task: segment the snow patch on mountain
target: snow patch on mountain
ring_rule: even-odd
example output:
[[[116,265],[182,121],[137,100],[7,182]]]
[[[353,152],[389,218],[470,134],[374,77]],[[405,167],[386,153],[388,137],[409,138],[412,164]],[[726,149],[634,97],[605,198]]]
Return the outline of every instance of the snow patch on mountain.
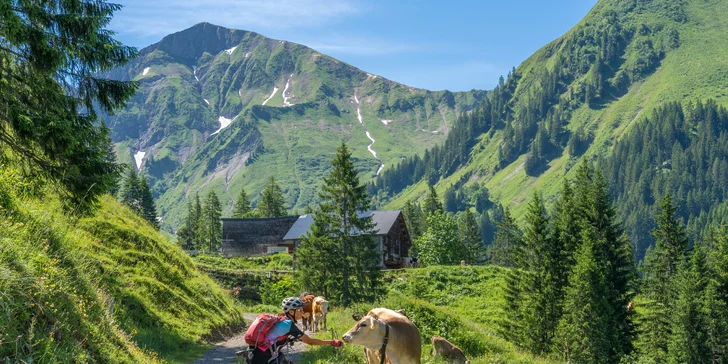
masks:
[[[246,52],[245,56],[243,57],[247,58],[248,58],[248,57],[250,54],[250,52]]]
[[[283,91],[282,90],[283,104],[285,106],[292,106],[294,105],[287,100],[291,98],[285,95],[289,87],[290,82],[293,75],[293,73],[292,73],[287,81]]]
[[[357,95],[355,93],[354,98],[357,105],[357,116],[358,120],[364,129],[367,137],[371,142],[367,147],[368,151],[374,156],[374,158],[381,162],[381,159],[378,158],[376,151],[372,147],[375,142],[376,142],[364,125],[363,120],[360,109],[359,102]],[[375,174],[378,175],[384,167],[384,163],[382,163]]]
[[[230,125],[234,119],[230,119],[223,116],[219,116],[220,127],[218,130],[211,134],[211,136],[217,134],[222,130]]]
[[[149,71],[150,71],[150,67],[146,67],[143,71],[143,72],[142,76],[146,76]]]
[[[195,66],[191,67],[193,68],[193,75],[198,82],[199,80],[199,79],[197,75],[196,76],[197,67]]]
[[[392,122],[392,120],[384,119],[379,120],[385,125],[390,125],[388,124]]]
[[[239,46],[235,46],[231,48],[224,51],[225,52],[229,55],[233,55],[232,54],[236,49]]]
[[[134,158],[136,163],[137,169],[140,170],[144,158],[147,152],[139,151],[134,154]]]
[[[206,99],[202,99],[208,104],[206,105],[210,105],[210,102]]]
[[[263,101],[262,105],[266,105],[266,104],[269,100],[273,98],[279,89],[276,87],[274,87],[273,91],[269,97],[265,100]]]

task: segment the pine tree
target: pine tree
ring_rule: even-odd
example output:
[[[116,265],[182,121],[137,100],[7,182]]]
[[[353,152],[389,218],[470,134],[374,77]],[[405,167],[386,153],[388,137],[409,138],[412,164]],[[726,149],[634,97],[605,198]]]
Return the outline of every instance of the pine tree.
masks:
[[[187,215],[185,216],[183,226],[179,229],[177,233],[178,239],[178,244],[185,250],[193,250],[195,247],[197,227],[197,218],[193,209],[194,208],[192,202],[188,200],[187,203]]]
[[[262,193],[256,209],[259,217],[277,217],[286,215],[287,213],[285,205],[286,204],[280,187],[276,182],[274,177],[271,175]]]
[[[414,241],[424,233],[426,227],[426,223],[424,219],[424,214],[419,204],[413,203],[412,201],[408,201],[405,206],[403,212],[406,223],[410,237]]]
[[[707,259],[708,280],[704,298],[707,317],[708,338],[707,343],[709,347],[710,358],[713,363],[724,363],[728,361],[728,320],[725,319],[728,315],[728,232],[724,229],[718,232],[710,232]]]
[[[480,222],[479,226],[481,235],[483,239],[483,246],[486,251],[492,243],[495,237],[496,225],[489,215],[488,211],[483,211],[480,216]],[[486,253],[483,254],[487,257]]]
[[[511,215],[510,210],[506,207],[502,221],[498,223],[493,244],[489,248],[489,254],[492,264],[504,267],[512,268],[516,266],[515,259],[516,252],[522,245],[522,234]]]
[[[372,238],[374,226],[370,215],[360,213],[370,210],[370,202],[365,185],[361,184],[351,158],[351,153],[346,145],[342,142],[332,163],[332,169],[325,179],[323,188],[319,195],[320,203],[313,215],[313,222],[310,233],[306,235],[297,250],[299,273],[303,281],[310,284],[314,281],[320,281],[319,286],[324,286],[332,298],[345,306],[353,302],[371,301],[383,293],[379,266],[381,258],[378,241]]]
[[[67,207],[85,211],[96,203],[100,195],[109,191],[122,169],[116,162],[108,129],[98,118],[99,111],[110,113],[124,106],[125,102],[134,94],[139,83],[110,80],[101,74],[118,67],[137,56],[136,49],[125,46],[113,38],[114,33],[106,29],[114,14],[122,6],[101,1],[52,1],[42,2],[8,1],[3,4],[0,16],[3,25],[0,29],[0,116],[0,144],[7,148],[35,174],[49,177],[62,185],[61,195]]]
[[[159,229],[159,222],[157,219],[157,213],[154,198],[146,178],[147,177],[143,176],[139,182],[140,198],[140,203],[142,210],[141,216],[151,224],[155,229]]]
[[[555,286],[554,273],[548,270],[554,265],[553,259],[558,257],[550,257],[553,242],[549,228],[549,221],[540,195],[536,193],[529,204],[526,216],[526,226],[524,230],[522,249],[517,251],[516,259],[517,267],[523,272],[519,286],[522,291],[521,315],[522,344],[532,352],[540,354],[547,352],[550,347],[550,341],[559,318],[555,306],[561,298]]]
[[[686,258],[686,251],[688,244],[687,237],[682,226],[675,216],[675,208],[669,193],[661,200],[661,213],[656,217],[657,229],[653,230],[653,235],[657,240],[655,248],[648,250],[645,260],[644,271],[644,294],[647,300],[646,306],[647,310],[640,326],[640,335],[636,344],[641,358],[657,362],[663,361],[667,358],[668,342],[670,331],[670,317],[676,297],[674,277],[678,266],[685,264]]]
[[[453,265],[458,264],[465,259],[465,250],[458,233],[458,227],[456,222],[452,215],[441,210],[435,210],[427,216],[427,231],[414,243],[417,247],[418,257],[421,258],[422,263],[428,265]]]
[[[460,215],[458,222],[459,237],[465,251],[465,262],[468,264],[483,264],[485,259],[485,253],[482,236],[474,215],[471,213],[470,209],[466,209],[465,212]]]
[[[198,235],[198,243],[201,248],[213,252],[219,251],[221,243],[222,236],[221,205],[219,199],[214,191],[210,191],[206,197],[204,205],[202,207],[199,222],[198,231],[200,232]]]
[[[120,193],[121,202],[133,210],[136,214],[141,216],[143,211],[142,200],[142,194],[140,181],[135,168],[130,167],[123,181]]]
[[[594,175],[592,183],[587,193],[586,220],[582,221],[582,228],[591,230],[590,234],[594,235],[594,252],[597,263],[606,266],[605,277],[609,289],[607,299],[611,306],[610,312],[614,315],[610,320],[612,336],[612,354],[610,358],[611,363],[619,361],[623,355],[628,354],[632,349],[633,325],[625,308],[631,300],[635,290],[636,267],[631,243],[625,236],[619,223],[604,178],[598,170]]]
[[[707,277],[705,255],[701,248],[697,247],[693,252],[690,264],[685,260],[680,263],[673,281],[676,292],[676,296],[670,314],[670,333],[668,339],[668,349],[667,362],[676,364],[680,363],[697,364],[710,362],[711,357],[708,342],[707,316],[705,314],[705,301],[704,296],[707,285]]]
[[[438,196],[436,191],[432,185],[429,185],[428,195],[425,199],[422,208],[425,218],[426,218],[432,213],[436,211],[444,211],[443,206]]]
[[[595,247],[596,237],[587,230],[583,230],[581,239],[582,241],[575,255],[575,264],[570,273],[564,301],[563,315],[559,322],[554,339],[553,352],[567,362],[580,363],[613,363],[612,354],[613,332],[609,329],[614,325],[611,321],[614,316],[613,310],[609,301],[609,289],[604,270],[598,260]]]
[[[242,218],[247,216],[252,210],[250,202],[244,188],[242,188],[235,203],[234,210],[231,218]]]

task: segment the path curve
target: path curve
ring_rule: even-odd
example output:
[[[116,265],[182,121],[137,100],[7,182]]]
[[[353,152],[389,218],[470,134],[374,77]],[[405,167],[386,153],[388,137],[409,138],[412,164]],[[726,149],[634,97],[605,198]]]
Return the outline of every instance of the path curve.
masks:
[[[247,345],[244,340],[244,333],[240,333],[240,334],[224,342],[218,344],[209,350],[199,359],[194,364],[218,364],[237,363],[235,353],[247,347]],[[286,356],[290,360],[297,362],[303,352],[307,350],[306,345],[301,342],[296,342],[293,347],[283,349]],[[259,314],[244,314],[245,322],[252,322]]]

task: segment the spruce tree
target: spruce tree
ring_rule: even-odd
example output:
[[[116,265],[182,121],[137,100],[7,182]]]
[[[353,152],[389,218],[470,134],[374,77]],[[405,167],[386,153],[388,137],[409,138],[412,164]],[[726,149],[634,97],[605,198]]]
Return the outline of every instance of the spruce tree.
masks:
[[[644,283],[643,292],[647,301],[645,305],[647,309],[640,326],[640,334],[636,344],[641,358],[657,362],[663,361],[667,358],[668,342],[670,334],[670,314],[674,309],[673,305],[677,297],[674,278],[678,266],[685,264],[688,239],[680,222],[675,216],[676,211],[671,197],[668,193],[661,201],[661,212],[656,217],[657,228],[652,232],[657,241],[654,249],[648,249],[644,266]]]
[[[708,343],[710,354],[710,358],[713,363],[728,363],[728,321],[725,317],[728,317],[728,231],[724,229],[718,232],[711,232],[707,256],[708,283],[705,292],[704,306],[707,314]]]
[[[547,352],[550,347],[550,341],[559,318],[555,307],[561,298],[556,285],[554,272],[550,271],[558,257],[552,257],[553,246],[553,240],[550,233],[548,217],[540,195],[535,193],[530,203],[525,217],[526,223],[524,231],[522,249],[517,251],[516,259],[517,267],[523,272],[519,286],[522,291],[521,315],[522,344],[532,352],[540,354]]]
[[[632,298],[635,290],[636,270],[633,249],[631,243],[624,234],[611,201],[606,182],[598,170],[594,175],[592,183],[587,193],[586,220],[582,220],[583,228],[590,230],[594,237],[594,253],[598,264],[606,266],[605,277],[609,289],[607,299],[611,306],[611,312],[614,316],[609,320],[613,334],[611,362],[616,362],[632,350],[633,324],[625,308]]]
[[[474,215],[471,213],[470,209],[466,209],[465,212],[460,215],[458,222],[459,237],[465,253],[465,261],[469,264],[483,264],[485,260],[485,251],[482,236]]]
[[[252,210],[250,202],[247,194],[246,193],[244,188],[242,188],[235,203],[234,210],[231,218],[242,218],[247,216]]]
[[[130,167],[123,181],[120,193],[121,202],[134,211],[137,215],[141,216],[143,211],[142,200],[142,195],[141,184],[136,169],[132,167]]]
[[[263,217],[279,217],[287,214],[285,202],[280,186],[276,183],[275,178],[271,175],[261,195],[261,197],[256,208],[258,216]]]
[[[193,250],[195,247],[196,236],[197,228],[196,229],[197,223],[196,218],[194,214],[192,201],[188,200],[187,203],[187,213],[183,221],[183,226],[179,229],[177,233],[178,239],[178,244],[185,250]]]
[[[141,195],[140,197],[141,199],[140,203],[142,208],[142,217],[150,223],[155,229],[159,229],[159,222],[157,219],[157,213],[156,206],[153,195],[150,188],[145,176],[143,176],[139,182],[139,187]]]
[[[412,201],[408,201],[405,206],[403,213],[410,237],[414,241],[424,233],[426,227],[426,223],[424,219],[424,214],[419,204],[413,203]]]
[[[201,232],[198,237],[200,247],[211,252],[217,252],[220,248],[222,236],[221,207],[220,201],[214,191],[210,191],[206,197],[200,215],[198,231]]]
[[[483,249],[487,249],[492,243],[495,237],[496,225],[491,218],[488,211],[483,211],[480,215],[480,223],[479,225],[481,237],[482,237]],[[484,252],[484,253],[487,258],[487,253]]]
[[[424,213],[425,219],[432,213],[436,211],[444,211],[443,206],[441,201],[440,201],[436,191],[432,185],[429,185],[428,194],[423,203],[422,209]]]
[[[712,362],[708,342],[708,330],[705,301],[705,292],[707,285],[707,277],[705,255],[701,248],[697,247],[693,252],[690,263],[683,261],[679,264],[673,282],[675,287],[676,295],[670,314],[670,331],[668,339],[667,362],[676,364],[681,363],[695,364]]]
[[[313,215],[311,230],[304,238],[297,250],[299,273],[303,281],[310,284],[315,281],[320,281],[319,286],[325,287],[332,299],[347,307],[351,302],[371,301],[383,293],[379,266],[381,259],[378,240],[373,238],[374,228],[371,216],[366,213],[370,207],[370,200],[367,194],[366,186],[361,184],[348,147],[342,142],[332,163],[332,169],[324,181],[324,185],[319,195],[320,203]]]
[[[66,206],[82,212],[93,206],[100,195],[109,191],[122,169],[116,162],[108,130],[98,116],[101,111],[109,114],[118,109],[135,93],[138,83],[110,80],[103,73],[121,66],[136,56],[136,49],[122,45],[107,28],[114,14],[122,6],[101,1],[45,1],[41,2],[5,1],[0,9],[2,47],[0,47],[0,144],[16,156],[18,161],[35,175],[49,177],[63,187],[60,194]]]
[[[614,341],[611,321],[614,316],[613,308],[609,301],[609,284],[606,279],[605,270],[597,257],[595,246],[596,238],[591,230],[584,230],[581,237],[582,241],[575,255],[575,264],[570,273],[563,308],[564,313],[560,320],[554,337],[553,352],[559,357],[568,362],[575,363],[614,363],[612,345]]]
[[[522,234],[510,213],[510,210],[506,207],[502,220],[498,223],[493,243],[489,248],[490,264],[511,268],[516,267],[515,258],[516,251],[522,246]]]

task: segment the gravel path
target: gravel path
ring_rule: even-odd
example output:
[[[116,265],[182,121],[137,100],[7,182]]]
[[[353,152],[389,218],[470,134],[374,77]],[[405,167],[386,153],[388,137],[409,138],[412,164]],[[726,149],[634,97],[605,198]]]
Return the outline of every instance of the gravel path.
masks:
[[[236,352],[247,347],[247,345],[244,340],[244,333],[240,333],[240,334],[224,342],[218,344],[209,350],[199,359],[194,364],[218,364],[237,363],[235,353]],[[287,358],[296,362],[300,357],[301,353],[306,350],[306,345],[300,342],[296,342],[293,347],[282,349]],[[257,316],[257,314],[245,314],[244,317],[247,322],[252,322]]]

